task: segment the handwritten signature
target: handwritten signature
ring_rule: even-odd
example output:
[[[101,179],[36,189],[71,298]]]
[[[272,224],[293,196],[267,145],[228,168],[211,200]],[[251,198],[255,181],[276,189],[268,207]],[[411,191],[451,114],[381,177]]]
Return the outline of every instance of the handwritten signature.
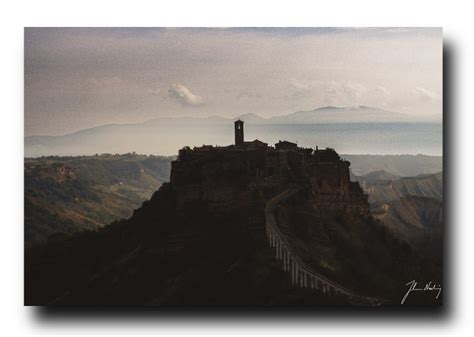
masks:
[[[441,285],[430,282],[426,283],[424,287],[418,288],[417,287],[417,281],[413,280],[405,284],[410,287],[409,288],[407,292],[405,294],[401,301],[401,304],[404,304],[408,296],[411,292],[418,291],[437,291],[436,298],[437,299],[438,299],[440,295],[442,290]]]

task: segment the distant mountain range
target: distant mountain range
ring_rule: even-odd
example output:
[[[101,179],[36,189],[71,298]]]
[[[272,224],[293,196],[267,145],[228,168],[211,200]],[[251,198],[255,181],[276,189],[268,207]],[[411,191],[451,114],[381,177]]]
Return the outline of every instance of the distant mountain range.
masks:
[[[166,118],[157,118],[144,123],[179,121],[184,121],[194,123],[215,123],[213,124],[225,123],[239,119],[247,123],[260,124],[322,124],[326,123],[330,124],[335,123],[382,123],[405,122],[440,122],[441,120],[431,116],[422,119],[408,115],[368,106],[338,107],[332,106],[326,106],[307,111],[299,111],[283,115],[266,118],[250,113],[239,115],[233,118],[229,118],[217,116],[212,116],[205,118],[188,117]]]
[[[371,107],[361,106],[357,107],[325,107],[307,111],[301,111],[269,118],[264,118],[251,113],[229,118],[214,116],[204,118],[194,117],[159,118],[133,124],[110,124],[82,130],[70,134],[59,136],[25,136],[25,157],[32,157],[46,155],[91,155],[97,153],[125,153],[135,151],[141,153],[168,155],[175,155],[178,149],[187,145],[192,146],[205,144],[220,145],[233,143],[233,121],[240,119],[247,123],[246,130],[246,137],[263,137],[265,141],[277,141],[281,138],[286,137],[293,141],[299,140],[303,146],[314,146],[314,142],[319,140],[316,136],[321,136],[335,147],[334,140],[318,131],[306,130],[304,134],[297,127],[302,125],[307,126],[315,125],[320,127],[327,124],[337,125],[347,124],[352,125],[351,132],[357,124],[381,124],[407,123],[418,124],[416,120],[406,115]],[[343,140],[341,136],[332,132],[336,139]],[[386,127],[382,126],[382,132],[387,132]],[[351,143],[349,139],[345,143]],[[364,148],[359,151],[364,152]]]
[[[292,113],[287,115],[270,118],[270,121],[274,123],[295,124],[326,123],[372,123],[376,122],[380,123],[401,122],[408,122],[413,121],[409,116],[372,107],[363,106],[353,107],[335,107],[330,106],[307,111],[301,111]]]

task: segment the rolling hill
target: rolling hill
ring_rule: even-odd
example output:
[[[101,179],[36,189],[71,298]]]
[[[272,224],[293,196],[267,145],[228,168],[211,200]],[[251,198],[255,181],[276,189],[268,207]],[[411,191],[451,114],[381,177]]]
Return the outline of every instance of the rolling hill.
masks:
[[[427,174],[390,180],[384,180],[389,176],[378,171],[357,178],[368,198],[371,206],[372,214],[378,219],[397,237],[415,247],[423,254],[440,258],[442,253],[443,217],[443,173]],[[378,181],[375,177],[383,178]]]
[[[45,241],[52,235],[68,234],[83,230],[94,230],[104,226],[115,220],[130,217],[134,209],[140,206],[143,201],[148,199],[161,184],[169,179],[170,163],[172,158],[129,154],[125,155],[110,155],[75,157],[47,157],[35,159],[25,158],[25,241],[27,245]]]
[[[363,177],[358,179],[362,187],[369,195],[369,202],[372,204],[376,204],[387,203],[403,197],[410,196],[424,197],[433,198],[438,200],[442,200],[443,192],[443,177],[442,172],[434,174],[425,174],[412,177],[407,177],[391,180],[367,180]]]
[[[440,258],[442,254],[443,220],[442,201],[437,199],[424,197],[411,196],[402,197],[385,205],[384,212],[379,213],[378,217],[390,231],[400,238],[410,243],[426,255],[434,255]]]

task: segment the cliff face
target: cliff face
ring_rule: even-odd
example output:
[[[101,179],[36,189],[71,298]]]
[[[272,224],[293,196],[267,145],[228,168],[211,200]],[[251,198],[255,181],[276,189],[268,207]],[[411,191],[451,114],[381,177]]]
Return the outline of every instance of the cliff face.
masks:
[[[254,187],[264,164],[264,154],[260,151],[203,151],[199,152],[191,152],[181,156],[173,162],[170,182],[176,192],[178,209],[184,209],[194,203],[198,202],[214,212],[229,212],[244,206],[246,202],[259,195]]]
[[[264,201],[292,184],[304,186],[310,189],[314,197],[313,202],[320,207],[335,209],[364,216],[370,214],[367,199],[358,183],[350,181],[349,167],[350,163],[341,159],[337,153],[331,149],[320,150],[302,149],[295,146],[294,150],[276,150],[272,148],[249,150],[240,150],[232,147],[224,148],[200,148],[192,150],[188,149],[182,150],[178,159],[172,163],[171,183],[177,192],[178,198],[177,202],[178,208],[184,207],[188,203],[199,200],[215,211],[227,210],[240,207],[247,200],[254,198],[260,198]]]

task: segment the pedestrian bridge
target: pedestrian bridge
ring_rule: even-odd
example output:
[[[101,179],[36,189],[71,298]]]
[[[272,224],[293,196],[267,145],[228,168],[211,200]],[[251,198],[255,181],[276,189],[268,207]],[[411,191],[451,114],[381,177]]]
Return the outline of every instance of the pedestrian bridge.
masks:
[[[297,287],[313,289],[319,291],[321,291],[329,296],[334,295],[338,295],[347,296],[352,304],[375,306],[382,304],[383,300],[371,297],[360,296],[339,284],[330,280],[314,270],[303,261],[293,249],[286,236],[282,233],[277,224],[275,213],[278,204],[283,201],[298,193],[301,189],[296,187],[292,187],[275,196],[266,203],[265,212],[265,223],[266,235],[269,241],[271,247],[275,248],[276,259],[281,262],[283,270],[289,273],[291,277],[292,284]]]

